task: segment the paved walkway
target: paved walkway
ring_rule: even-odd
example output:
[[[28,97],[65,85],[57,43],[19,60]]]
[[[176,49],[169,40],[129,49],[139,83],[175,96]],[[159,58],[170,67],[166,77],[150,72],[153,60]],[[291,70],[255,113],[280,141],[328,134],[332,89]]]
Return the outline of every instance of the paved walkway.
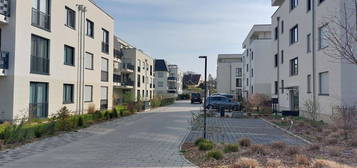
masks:
[[[217,143],[222,143],[220,142],[229,143],[237,143],[239,139],[243,138],[247,138],[252,139],[253,143],[262,144],[267,144],[272,143],[277,141],[281,141],[291,145],[301,145],[305,144],[305,142],[295,137],[291,136],[283,131],[272,126],[266,122],[260,119],[245,119],[223,118],[207,118],[208,132],[208,139]],[[192,130],[186,140],[186,142],[194,142],[197,138],[202,137],[203,133],[202,128],[198,127]]]
[[[193,165],[186,161],[179,151],[180,144],[187,134],[189,125],[188,121],[191,117],[190,111],[199,109],[199,105],[191,105],[187,102],[179,102],[170,106],[157,109],[150,112],[142,113],[113,121],[96,125],[79,131],[49,138],[8,151],[0,152],[0,167],[13,168],[111,168],[134,167],[193,167]]]

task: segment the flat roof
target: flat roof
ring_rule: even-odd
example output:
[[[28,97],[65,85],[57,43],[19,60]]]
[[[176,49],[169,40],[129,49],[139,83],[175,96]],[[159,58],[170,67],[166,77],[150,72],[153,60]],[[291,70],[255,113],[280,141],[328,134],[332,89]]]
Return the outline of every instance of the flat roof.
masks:
[[[87,0],[90,2],[94,5],[99,9],[102,11],[108,16],[112,19],[115,20],[114,17],[113,17],[101,7],[100,6],[96,4],[97,3],[93,1],[95,0]]]

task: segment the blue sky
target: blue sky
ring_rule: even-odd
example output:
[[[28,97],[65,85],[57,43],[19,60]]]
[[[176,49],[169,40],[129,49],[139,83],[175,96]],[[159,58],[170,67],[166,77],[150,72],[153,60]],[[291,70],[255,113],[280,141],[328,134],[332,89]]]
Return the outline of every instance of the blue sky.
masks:
[[[245,38],[253,24],[262,24],[269,23],[271,16],[275,10],[271,5],[271,0],[95,0],[99,5],[115,18],[116,22],[116,34],[126,41],[147,53],[154,58],[165,59],[170,63],[178,64],[184,71],[193,71],[198,73],[202,73],[204,67],[202,61],[197,58],[201,55],[205,55],[209,56],[208,67],[209,72],[215,76],[216,70],[217,55],[223,53],[230,54],[242,52],[241,44]]]

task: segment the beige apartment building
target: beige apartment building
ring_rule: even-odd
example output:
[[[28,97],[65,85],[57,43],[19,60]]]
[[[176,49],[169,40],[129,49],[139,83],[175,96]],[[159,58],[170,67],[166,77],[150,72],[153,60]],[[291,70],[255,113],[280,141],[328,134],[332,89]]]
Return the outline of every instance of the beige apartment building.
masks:
[[[183,93],[183,72],[179,69],[178,65],[170,64],[169,66],[168,64],[169,76],[167,79],[168,83],[168,93],[174,96],[176,96]]]
[[[344,12],[343,7],[345,2],[347,6],[353,6],[351,0],[272,0],[272,5],[279,7],[272,17],[272,30],[274,33],[273,45],[271,57],[273,61],[271,63],[274,68],[272,93],[274,98],[278,104],[278,110],[283,111],[300,112],[300,115],[306,116],[306,109],[304,104],[309,101],[319,105],[318,118],[327,121],[337,105],[350,105],[357,102],[357,91],[356,87],[357,83],[357,69],[355,65],[347,64],[328,56],[327,52],[333,47],[327,39],[329,28],[336,28],[332,21],[333,17],[343,18]]]
[[[271,68],[271,57],[272,41],[271,24],[265,25],[254,25],[244,41],[242,46],[245,50],[243,54],[243,91],[242,96],[246,99],[255,94],[262,94],[271,97],[271,76],[273,72],[273,68]]]
[[[217,67],[217,89],[218,93],[222,93],[231,94],[235,96],[235,98],[240,98],[242,97],[243,87],[243,55],[241,54],[220,54],[219,56],[218,54]]]
[[[112,107],[113,66],[114,22],[113,18],[91,1],[87,0],[76,1],[70,0],[6,0],[0,2],[1,9],[0,14],[1,43],[0,74],[0,120],[10,120],[26,116],[43,118],[54,115],[61,107],[66,106],[72,111],[78,113],[85,113],[89,105],[94,105],[98,109],[107,109]]]

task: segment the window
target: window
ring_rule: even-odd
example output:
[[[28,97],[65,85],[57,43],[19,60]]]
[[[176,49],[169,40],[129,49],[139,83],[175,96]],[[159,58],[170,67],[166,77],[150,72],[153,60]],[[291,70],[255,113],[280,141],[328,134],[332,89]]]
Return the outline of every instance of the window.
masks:
[[[102,48],[102,52],[105,53],[109,53],[109,32],[107,30],[103,29],[102,28],[103,35]]]
[[[249,64],[247,64],[246,66],[246,70],[248,73],[249,69]]]
[[[310,53],[311,51],[311,34],[308,34],[307,37],[307,53]]]
[[[153,66],[151,64],[150,66],[150,75],[152,76],[153,75],[152,70],[153,70]]]
[[[311,74],[307,75],[307,93],[311,93],[311,75],[309,75]]]
[[[30,100],[29,102],[30,118],[47,118],[48,116],[48,85],[47,83],[31,82],[30,85]]]
[[[325,1],[326,0],[319,0],[319,3],[321,3]]]
[[[284,84],[284,80],[281,80],[281,93],[284,94],[284,86],[285,88]]]
[[[92,102],[93,100],[93,86],[87,85],[86,85],[84,89],[84,101],[87,102]]]
[[[246,82],[246,86],[249,86],[249,79],[247,78]]]
[[[278,93],[278,89],[279,91],[278,86],[278,81],[275,81],[274,84],[275,92],[274,92],[276,96]]]
[[[70,84],[64,84],[63,91],[63,103],[66,104],[72,104],[74,101],[74,85]]]
[[[312,7],[312,0],[306,0],[307,4],[307,11],[311,11]]]
[[[86,52],[84,60],[84,64],[85,68],[89,70],[93,70],[94,69],[93,66],[93,54],[92,54],[88,52]]]
[[[67,7],[65,8],[66,12],[66,23],[65,25],[71,28],[75,29],[76,25],[75,27],[76,23],[76,12],[73,10]]]
[[[255,52],[251,51],[251,60],[255,59],[254,58],[254,53]]]
[[[141,95],[144,99],[145,95],[145,92],[146,91],[142,90],[142,95]]]
[[[298,75],[298,58],[293,58],[295,59],[290,60],[290,75],[293,76]]]
[[[94,36],[94,24],[91,20],[87,19],[86,22],[87,27],[86,31],[86,35],[93,38]]]
[[[284,21],[282,19],[281,24],[281,34],[285,33],[284,32]]]
[[[277,40],[279,38],[278,27],[275,27],[275,33],[274,31],[275,35],[275,40]]]
[[[108,75],[109,77],[108,70],[108,59],[104,58],[102,58],[101,61],[101,81],[104,82],[108,82],[108,77],[109,79]]]
[[[142,76],[142,81],[143,85],[145,82],[145,78],[146,77]]]
[[[242,68],[236,68],[236,77],[242,77]]]
[[[251,77],[254,77],[254,71],[252,67],[251,72]]]
[[[31,68],[30,72],[36,74],[44,74],[48,75],[49,73],[49,60],[50,62],[49,55],[49,40],[43,38],[38,36],[32,35],[31,44]]]
[[[140,90],[137,90],[137,100],[140,100],[141,97],[140,92],[141,94]]]
[[[290,8],[291,10],[295,9],[298,5],[298,0],[290,0]]]
[[[100,109],[103,110],[108,109],[108,87],[101,87],[101,94]]]
[[[160,81],[158,83],[158,87],[164,87],[164,82]]]
[[[294,43],[298,42],[298,25],[294,26],[290,31],[290,44],[294,44]]]
[[[50,1],[48,0],[32,0],[32,25],[46,30],[50,30]]]
[[[66,45],[64,47],[64,64],[67,65],[74,66],[75,64],[75,52],[74,48]]]
[[[329,73],[327,72],[322,72],[324,73],[320,73],[319,76],[319,89],[320,95],[329,95]]]
[[[138,75],[137,78],[137,87],[140,87],[141,83],[140,81],[141,81],[140,75]]]
[[[242,79],[240,78],[236,78],[236,87],[242,87]]]
[[[284,62],[284,50],[282,50],[281,53],[281,64],[285,63]]]
[[[324,48],[328,47],[328,41],[327,34],[328,30],[328,26],[327,24],[322,26],[319,29],[319,47],[320,49],[324,49]]]
[[[141,72],[141,60],[138,60],[138,64],[137,69],[138,72]]]
[[[278,65],[278,55],[277,53],[274,57],[275,67],[279,66]]]

